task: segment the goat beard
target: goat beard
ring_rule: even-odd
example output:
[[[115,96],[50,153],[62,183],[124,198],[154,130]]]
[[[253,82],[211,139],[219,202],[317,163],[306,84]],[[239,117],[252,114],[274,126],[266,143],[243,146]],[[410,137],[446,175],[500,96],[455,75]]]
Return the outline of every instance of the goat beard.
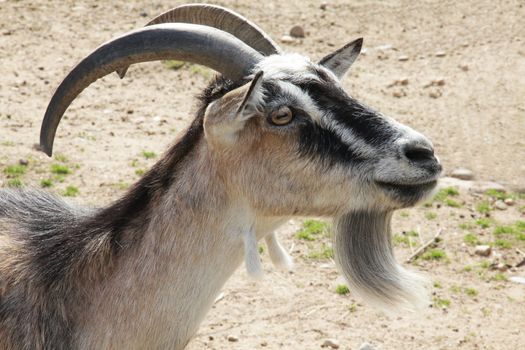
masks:
[[[351,290],[373,304],[386,311],[390,312],[401,309],[415,310],[429,304],[425,286],[426,281],[420,276],[403,268],[395,259],[392,246],[391,233],[391,222],[392,212],[385,212],[363,211],[347,213],[335,219],[335,230],[334,241],[335,259],[348,283]]]

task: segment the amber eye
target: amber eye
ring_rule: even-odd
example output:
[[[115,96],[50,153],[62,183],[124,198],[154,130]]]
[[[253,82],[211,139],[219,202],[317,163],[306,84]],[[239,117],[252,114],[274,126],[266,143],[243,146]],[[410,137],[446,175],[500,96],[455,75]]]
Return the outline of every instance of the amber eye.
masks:
[[[289,124],[293,118],[293,114],[290,108],[285,106],[283,106],[276,110],[271,113],[271,122],[274,124],[279,126]]]

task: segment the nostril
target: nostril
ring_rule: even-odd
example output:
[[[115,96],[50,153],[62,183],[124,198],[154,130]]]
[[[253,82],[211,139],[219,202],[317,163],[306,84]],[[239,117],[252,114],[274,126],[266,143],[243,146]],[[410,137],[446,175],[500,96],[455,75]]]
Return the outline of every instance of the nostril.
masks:
[[[436,160],[433,149],[429,148],[419,145],[407,145],[404,149],[404,153],[405,157],[411,161],[416,162],[422,162],[431,160],[434,161]]]

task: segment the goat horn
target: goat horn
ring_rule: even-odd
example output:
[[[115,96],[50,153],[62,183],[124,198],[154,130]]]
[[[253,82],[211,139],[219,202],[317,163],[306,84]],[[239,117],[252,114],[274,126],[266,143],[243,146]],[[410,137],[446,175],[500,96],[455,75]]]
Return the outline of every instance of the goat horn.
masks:
[[[174,22],[197,24],[210,26],[230,33],[256,50],[266,56],[279,53],[281,51],[278,45],[261,29],[255,24],[239,14],[229,9],[220,6],[205,4],[187,4],[169,10],[159,15],[150,21],[146,26],[164,23],[176,23]],[[118,68],[117,72],[120,78],[124,78],[129,66]]]
[[[123,35],[102,45],[84,59],[69,73],[56,90],[48,106],[42,123],[40,137],[40,146],[47,155],[51,156],[56,129],[64,113],[70,104],[85,88],[98,79],[114,71],[118,68],[136,63],[159,60],[175,59],[187,61],[207,66],[221,73],[231,80],[238,81],[249,75],[251,70],[262,58],[259,53],[229,33],[207,26],[182,23],[169,23],[149,26]]]

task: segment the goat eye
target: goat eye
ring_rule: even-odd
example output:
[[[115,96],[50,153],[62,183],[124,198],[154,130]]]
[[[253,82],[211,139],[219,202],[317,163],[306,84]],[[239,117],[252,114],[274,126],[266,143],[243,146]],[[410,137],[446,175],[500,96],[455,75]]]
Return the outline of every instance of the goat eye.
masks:
[[[290,123],[293,118],[293,114],[290,108],[285,106],[284,106],[272,112],[270,118],[271,116],[271,122],[275,125],[281,126]]]

